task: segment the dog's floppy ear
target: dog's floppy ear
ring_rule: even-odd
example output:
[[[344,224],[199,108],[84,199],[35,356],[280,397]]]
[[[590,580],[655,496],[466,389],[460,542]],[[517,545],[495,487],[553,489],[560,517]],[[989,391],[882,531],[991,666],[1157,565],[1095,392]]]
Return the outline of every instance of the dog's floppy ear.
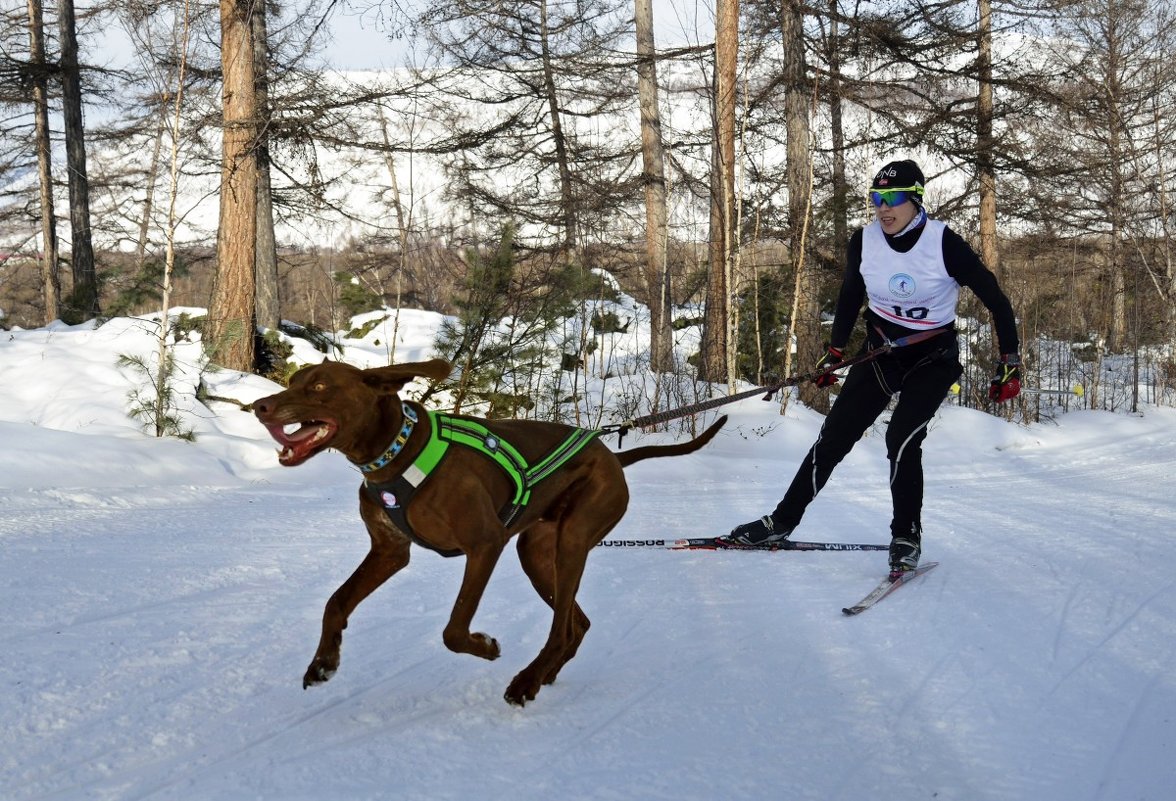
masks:
[[[438,381],[448,377],[452,369],[451,363],[441,359],[434,359],[430,361],[399,364],[362,370],[363,382],[382,394],[396,394],[414,378],[419,376]]]

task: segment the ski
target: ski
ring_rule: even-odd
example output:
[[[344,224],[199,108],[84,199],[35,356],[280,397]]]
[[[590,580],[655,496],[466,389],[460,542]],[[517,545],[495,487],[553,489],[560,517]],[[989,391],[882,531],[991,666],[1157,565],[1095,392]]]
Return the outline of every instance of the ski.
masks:
[[[622,540],[603,540],[596,547],[607,547],[630,548],[637,547],[658,548],[674,550],[730,550],[753,551],[882,551],[888,549],[888,545],[868,543],[818,542],[788,540],[760,546],[746,545],[736,545],[722,542],[717,538],[687,538],[674,540],[654,539]]]
[[[893,580],[888,576],[881,581],[877,587],[856,604],[842,610],[847,617],[858,614],[873,606],[896,590],[902,585],[922,575],[937,566],[939,562],[929,562],[912,570],[903,573]]]

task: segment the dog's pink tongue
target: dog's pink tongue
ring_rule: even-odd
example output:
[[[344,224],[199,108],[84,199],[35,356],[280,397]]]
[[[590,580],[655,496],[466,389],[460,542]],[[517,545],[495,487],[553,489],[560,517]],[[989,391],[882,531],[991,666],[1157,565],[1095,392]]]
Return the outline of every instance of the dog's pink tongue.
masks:
[[[300,428],[288,434],[284,425],[280,424],[272,424],[266,426],[272,438],[280,444],[286,445],[298,442],[306,439],[312,436],[320,430],[322,426],[315,423],[303,423]]]

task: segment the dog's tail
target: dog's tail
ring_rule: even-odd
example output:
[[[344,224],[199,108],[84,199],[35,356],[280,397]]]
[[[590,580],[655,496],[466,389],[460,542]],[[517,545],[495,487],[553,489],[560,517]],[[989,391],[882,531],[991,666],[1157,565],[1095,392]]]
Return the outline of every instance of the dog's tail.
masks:
[[[672,445],[656,446],[644,446],[627,451],[623,451],[615,453],[623,468],[641,460],[649,458],[685,455],[698,450],[708,443],[725,423],[728,418],[724,415],[697,437],[687,442]]]

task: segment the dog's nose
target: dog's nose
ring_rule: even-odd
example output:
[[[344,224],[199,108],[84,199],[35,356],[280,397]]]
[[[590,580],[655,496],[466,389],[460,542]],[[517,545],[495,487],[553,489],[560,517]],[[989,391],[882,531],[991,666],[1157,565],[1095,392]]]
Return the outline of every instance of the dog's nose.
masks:
[[[265,414],[269,412],[271,408],[273,395],[255,401],[251,406],[256,414]]]

